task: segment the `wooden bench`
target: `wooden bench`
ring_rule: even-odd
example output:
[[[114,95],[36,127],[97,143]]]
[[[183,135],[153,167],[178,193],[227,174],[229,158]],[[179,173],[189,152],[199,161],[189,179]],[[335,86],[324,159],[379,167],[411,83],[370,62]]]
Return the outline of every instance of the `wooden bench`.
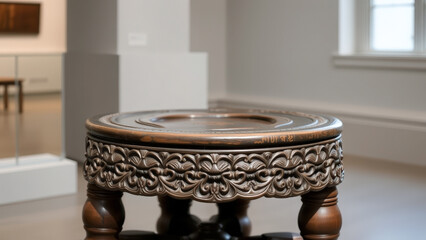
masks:
[[[4,100],[4,109],[7,110],[8,108],[8,87],[9,85],[13,85],[18,87],[19,103],[19,113],[22,113],[23,111],[23,89],[22,85],[23,79],[19,78],[7,77],[0,77],[0,85],[3,85],[4,87],[3,102]]]

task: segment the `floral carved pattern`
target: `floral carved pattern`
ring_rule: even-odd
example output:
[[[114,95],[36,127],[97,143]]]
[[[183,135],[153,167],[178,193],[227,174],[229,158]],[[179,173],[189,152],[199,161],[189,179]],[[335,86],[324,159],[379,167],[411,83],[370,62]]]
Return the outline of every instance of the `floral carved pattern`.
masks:
[[[150,148],[121,144],[111,144],[88,138],[86,145],[86,160],[84,166],[84,175],[88,181],[106,189],[124,191],[134,194],[150,196],[159,195],[167,195],[177,198],[190,198],[201,201],[210,202],[219,202],[242,198],[250,199],[262,197],[288,197],[301,195],[313,190],[320,190],[328,186],[334,186],[342,182],[344,176],[342,146],[340,138],[334,139],[316,144],[290,147],[261,152],[231,152],[198,152],[194,150],[186,152],[174,152],[170,149]]]

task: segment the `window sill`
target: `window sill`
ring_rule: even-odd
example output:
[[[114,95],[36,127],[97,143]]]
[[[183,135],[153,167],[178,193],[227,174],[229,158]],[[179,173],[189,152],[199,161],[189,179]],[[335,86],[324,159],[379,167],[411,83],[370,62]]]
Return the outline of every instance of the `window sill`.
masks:
[[[418,70],[426,70],[426,55],[400,55],[394,54],[390,55],[368,54],[333,54],[333,62],[335,66],[340,67],[351,67],[372,68],[376,68],[395,69]]]

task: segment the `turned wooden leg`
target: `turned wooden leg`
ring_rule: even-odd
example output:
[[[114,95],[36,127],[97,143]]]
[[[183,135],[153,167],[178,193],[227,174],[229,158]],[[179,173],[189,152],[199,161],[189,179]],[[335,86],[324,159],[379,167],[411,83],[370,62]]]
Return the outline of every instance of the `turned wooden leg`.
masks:
[[[158,197],[161,209],[161,214],[157,222],[157,232],[160,234],[179,236],[183,236],[188,235],[196,230],[201,221],[198,217],[190,214],[191,199],[180,200],[167,196],[160,196]]]
[[[4,92],[3,97],[4,105],[4,109],[7,110],[8,108],[8,85],[6,85],[8,84],[4,85]]]
[[[337,205],[337,196],[338,192],[336,187],[330,187],[318,192],[311,192],[302,196],[302,200],[303,204],[299,213],[298,222],[302,237],[306,240],[333,240],[338,239],[342,223],[342,219],[340,211]]]
[[[23,88],[21,80],[18,84],[19,98],[19,113],[22,113],[23,111]]]
[[[218,215],[213,216],[210,220],[214,222],[222,224],[223,230],[228,233],[232,236],[237,237],[245,237],[250,235],[251,229],[251,222],[247,215],[247,212],[249,205],[250,200],[238,199],[233,201],[224,203],[217,203],[218,209]]]
[[[124,207],[121,200],[123,193],[118,191],[108,191],[100,188],[93,184],[88,184],[87,193],[88,198],[83,208],[83,221],[86,232],[86,240],[117,240],[123,224],[124,223],[125,215]]]

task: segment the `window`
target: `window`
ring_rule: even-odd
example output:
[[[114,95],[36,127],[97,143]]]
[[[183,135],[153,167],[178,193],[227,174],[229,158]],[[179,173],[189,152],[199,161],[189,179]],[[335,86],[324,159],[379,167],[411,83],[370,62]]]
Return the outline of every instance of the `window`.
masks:
[[[365,17],[365,19],[358,19],[357,23],[362,25],[358,31],[363,31],[357,35],[365,37],[357,40],[358,42],[360,52],[375,53],[384,52],[407,53],[425,53],[425,34],[426,18],[425,14],[426,0],[365,0],[358,3],[361,4],[360,11],[365,11],[366,13],[357,14],[357,18]]]
[[[426,70],[426,0],[339,0],[339,49],[338,53],[333,55],[333,61],[336,66],[353,67],[381,68]]]
[[[414,0],[370,0],[370,49],[374,51],[414,51],[414,8],[415,10]]]

